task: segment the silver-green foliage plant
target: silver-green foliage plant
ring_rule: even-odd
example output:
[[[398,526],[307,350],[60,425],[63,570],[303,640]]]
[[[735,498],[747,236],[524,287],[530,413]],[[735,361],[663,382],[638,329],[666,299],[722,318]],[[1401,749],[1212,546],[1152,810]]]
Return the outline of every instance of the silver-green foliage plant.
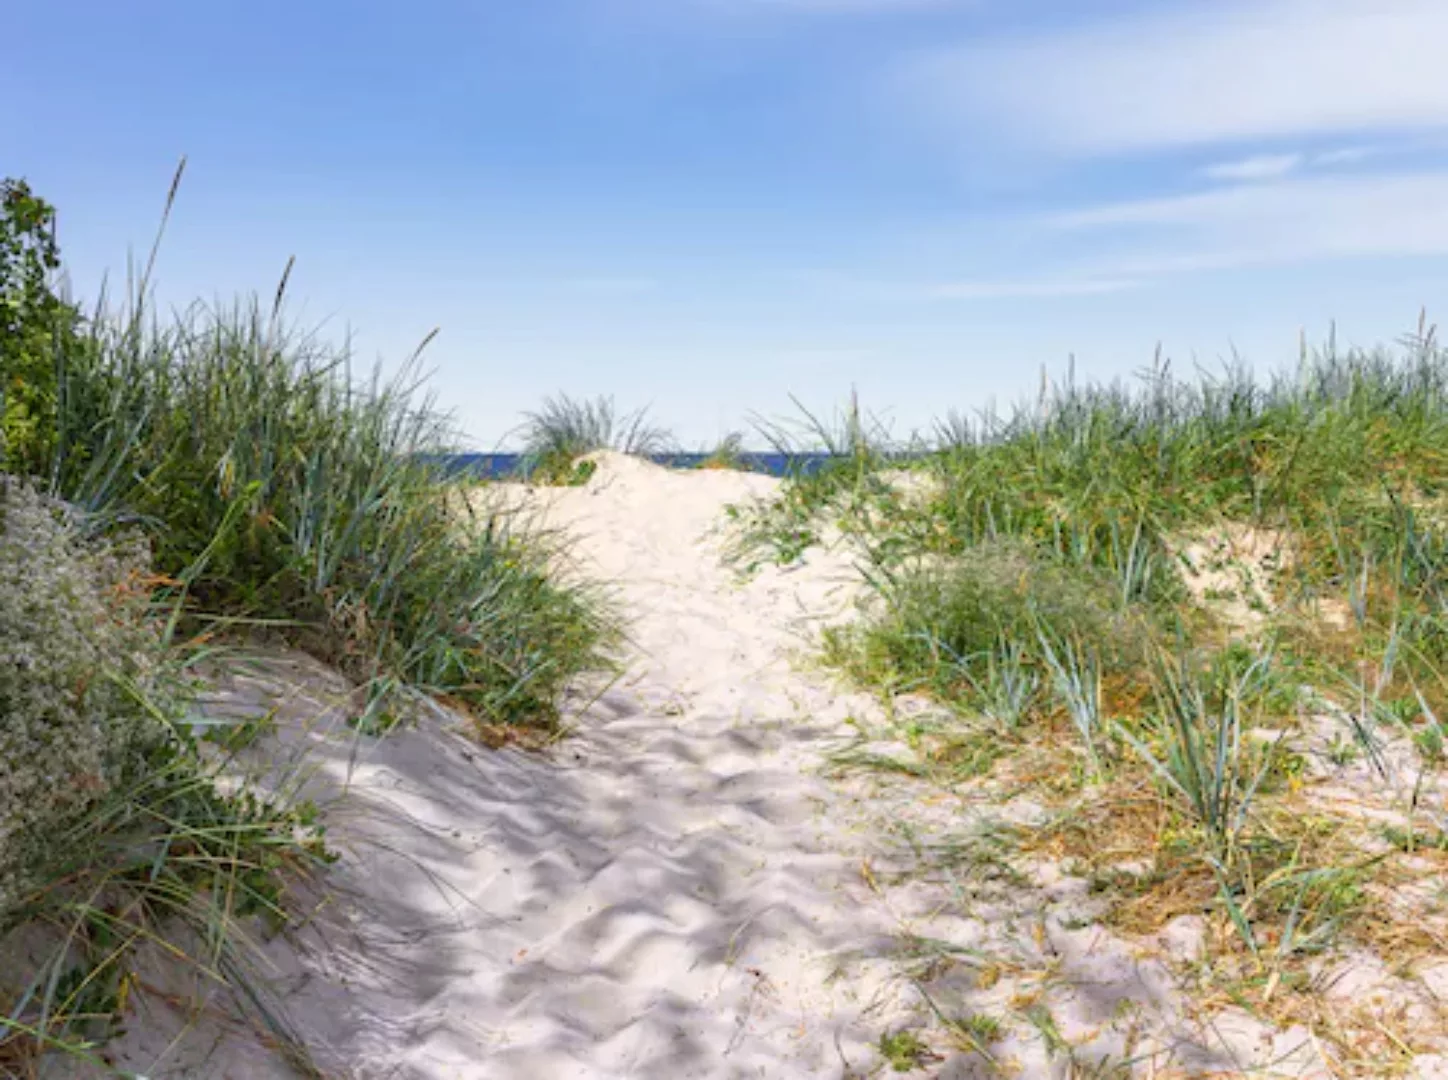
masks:
[[[246,782],[228,755],[202,755],[184,719],[183,657],[158,613],[148,547],[140,538],[102,535],[96,518],[0,473],[0,1075],[33,1075],[46,1052],[60,1052],[98,1063],[93,1051],[123,1021],[141,953],[157,943],[174,962],[239,992],[279,1041],[295,1050],[295,1040],[269,1008],[251,949],[252,916],[280,926],[289,918],[288,890],[293,877],[330,860],[314,805],[275,798]]]
[[[24,886],[51,830],[69,821],[124,782],[164,736],[164,726],[141,700],[156,700],[159,636],[147,620],[146,551],[139,542],[87,539],[74,512],[63,503],[41,496],[20,480],[0,476],[0,916]]]

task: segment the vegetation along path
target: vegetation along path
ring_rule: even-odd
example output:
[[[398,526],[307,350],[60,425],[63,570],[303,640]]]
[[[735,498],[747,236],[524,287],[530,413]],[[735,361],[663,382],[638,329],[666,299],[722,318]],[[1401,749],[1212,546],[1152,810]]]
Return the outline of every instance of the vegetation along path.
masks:
[[[280,977],[277,1007],[323,1075],[410,1077],[693,1077],[1203,1075],[1331,1075],[1301,1029],[1279,1030],[1230,1009],[1204,1021],[1189,1006],[1180,975],[1201,931],[1188,919],[1149,943],[1120,941],[1097,922],[1085,885],[1047,859],[1014,857],[1000,839],[1044,811],[1026,799],[986,789],[942,800],[905,778],[837,767],[890,749],[886,729],[913,708],[889,715],[874,698],[848,693],[808,662],[822,625],[851,615],[860,575],[846,552],[814,548],[802,564],[742,578],[724,560],[726,507],[774,492],[778,481],[731,471],[680,473],[609,454],[585,487],[520,491],[543,519],[573,536],[574,569],[611,586],[632,627],[624,673],[606,687],[579,688],[575,733],[544,752],[484,749],[454,730],[448,716],[367,744],[317,726],[318,703],[338,702],[346,690],[309,660],[277,655],[228,681],[210,707],[276,709],[282,743],[305,748],[341,860],[327,875],[308,927],[264,946]],[[157,1075],[265,1076],[247,1037],[164,1016],[154,1000],[118,1047],[122,1058]],[[272,1054],[278,1077],[292,1067]]]

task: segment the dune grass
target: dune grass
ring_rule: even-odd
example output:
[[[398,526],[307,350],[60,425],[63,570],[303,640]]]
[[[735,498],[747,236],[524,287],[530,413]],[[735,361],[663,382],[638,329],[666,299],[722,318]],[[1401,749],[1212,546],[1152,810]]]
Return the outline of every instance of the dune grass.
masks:
[[[281,639],[335,665],[364,688],[358,732],[386,732],[424,698],[437,698],[470,718],[490,743],[509,730],[556,731],[560,694],[575,675],[602,668],[617,629],[600,595],[552,572],[557,543],[444,469],[458,439],[423,391],[416,356],[389,378],[355,371],[349,351],[299,328],[285,316],[286,277],[273,297],[167,313],[154,302],[147,263],[116,306],[100,301],[88,317],[54,298],[52,211],[35,200],[7,218],[9,251],[42,253],[3,276],[5,310],[31,313],[19,350],[6,348],[0,379],[3,468],[33,476],[6,489],[43,492],[39,509],[7,514],[6,607],[0,607],[6,746],[22,734],[36,746],[0,769],[19,784],[44,751],[61,755],[54,779],[77,797],[28,817],[23,797],[0,807],[0,882],[0,1070],[29,1068],[50,1048],[94,1058],[135,990],[142,957],[160,953],[239,996],[284,1049],[300,1054],[247,959],[254,921],[286,923],[290,883],[327,860],[312,811],[255,788],[225,747],[204,749],[186,720],[190,659],[233,637]],[[89,571],[122,536],[137,554],[120,578]],[[36,579],[43,548],[72,587],[50,589]],[[57,606],[51,621],[69,630],[37,637],[36,611]],[[143,640],[147,660],[130,664],[114,644]],[[96,747],[118,747],[90,763]],[[147,737],[119,740],[135,727]]]
[[[741,431],[728,432],[699,463],[698,468],[705,470],[726,470],[741,471],[749,469],[745,457],[746,452],[744,442],[745,436]]]
[[[798,561],[813,546],[822,542],[825,524],[846,516],[854,525],[853,535],[859,543],[889,547],[893,541],[893,527],[883,516],[893,505],[893,493],[884,473],[903,454],[881,422],[861,412],[857,396],[852,398],[848,407],[833,415],[814,413],[794,399],[798,417],[790,422],[755,418],[755,428],[767,445],[787,462],[787,481],[778,498],[766,504],[729,507],[729,514],[737,526],[733,557],[751,570],[768,561],[788,565]]]
[[[579,460],[603,449],[644,456],[667,452],[674,444],[672,434],[651,421],[646,408],[622,414],[618,411],[612,398],[605,397],[583,400],[561,394],[546,398],[539,411],[526,414],[522,431],[525,474],[545,484],[574,485],[586,483],[593,471],[591,463]]]
[[[51,355],[32,366],[53,378],[49,410],[28,420],[46,454],[33,470],[50,493],[84,509],[93,520],[136,523],[151,543],[156,571],[173,582],[188,618],[231,627],[264,626],[288,637],[373,688],[372,701],[391,705],[415,692],[446,697],[485,723],[549,725],[559,691],[573,675],[597,665],[611,628],[597,597],[548,573],[552,541],[447,472],[446,461],[461,448],[458,435],[426,394],[416,354],[389,376],[356,370],[349,350],[296,326],[284,313],[287,275],[268,302],[254,296],[221,308],[197,304],[174,314],[160,310],[149,289],[150,262],[117,307],[101,301],[92,316],[65,334],[36,336],[53,342]]]
[[[1395,851],[1443,834],[1447,816],[1437,807],[1448,666],[1448,357],[1427,328],[1390,350],[1304,353],[1295,372],[1261,379],[1242,369],[1181,379],[1161,363],[1134,385],[1057,385],[1007,417],[947,418],[927,452],[864,438],[822,475],[794,479],[774,504],[740,513],[740,549],[747,560],[794,561],[829,532],[859,551],[873,598],[862,621],[827,635],[826,656],[863,686],[928,694],[955,711],[940,729],[909,733],[918,763],[887,757],[893,771],[944,784],[974,783],[983,771],[1026,777],[1059,812],[1026,846],[1067,860],[1113,897],[1120,925],[1148,933],[1178,914],[1209,912],[1223,929],[1217,972],[1222,985],[1261,987],[1280,1009],[1308,986],[1307,959],[1383,931],[1374,911],[1396,877]],[[1374,792],[1401,819],[1389,829],[1312,802],[1308,774],[1326,779],[1355,762],[1368,763]],[[1323,724],[1339,733],[1323,746]]]
[[[418,393],[413,364],[390,379],[357,380],[348,353],[288,325],[279,309],[251,299],[228,309],[194,308],[163,324],[142,300],[122,317],[94,319],[78,364],[65,369],[53,478],[57,491],[95,514],[139,522],[153,542],[157,568],[185,589],[187,612],[196,618],[266,625],[371,686],[378,706],[416,692],[445,697],[487,724],[551,724],[558,692],[571,677],[597,664],[608,626],[593,595],[557,583],[546,570],[550,542],[446,476],[442,463],[455,446],[447,424]]]

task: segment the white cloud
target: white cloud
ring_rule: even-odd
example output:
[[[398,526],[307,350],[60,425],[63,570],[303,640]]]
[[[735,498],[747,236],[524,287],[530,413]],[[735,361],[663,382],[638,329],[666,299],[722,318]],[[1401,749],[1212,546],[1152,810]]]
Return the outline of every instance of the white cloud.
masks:
[[[1304,161],[1302,154],[1259,155],[1235,161],[1214,164],[1204,169],[1202,173],[1212,179],[1238,181],[1248,181],[1280,178],[1298,169]]]
[[[927,106],[959,124],[1001,126],[1029,144],[1061,152],[1102,153],[1334,133],[1408,131],[1448,127],[1448,66],[1443,63],[1443,44],[1448,41],[1448,4],[1441,0],[1224,0],[1113,23],[1006,41],[995,39],[919,57],[906,80]]]
[[[1382,152],[1380,148],[1363,146],[1353,146],[1317,153],[1312,156],[1311,163],[1313,167],[1329,167],[1337,165],[1356,163],[1378,155]]]
[[[1244,185],[1187,196],[1145,199],[1096,206],[1054,217],[1050,224],[1067,230],[1121,230],[1138,239],[1138,255],[1096,272],[1127,276],[1271,262],[1288,262],[1320,258],[1448,255],[1448,172],[1307,177],[1273,183]]]
[[[929,294],[932,298],[974,301],[1019,298],[1058,298],[1101,295],[1119,292],[1139,287],[1140,281],[1124,278],[1067,278],[1003,281],[967,281],[943,283],[930,288]]]

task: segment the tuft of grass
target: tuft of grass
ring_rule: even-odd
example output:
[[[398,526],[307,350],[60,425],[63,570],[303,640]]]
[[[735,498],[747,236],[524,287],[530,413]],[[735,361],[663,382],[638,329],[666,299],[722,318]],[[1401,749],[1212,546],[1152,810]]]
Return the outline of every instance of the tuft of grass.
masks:
[[[1211,863],[1220,873],[1229,874],[1235,863],[1240,838],[1249,825],[1255,797],[1269,774],[1278,742],[1269,743],[1263,751],[1250,737],[1253,718],[1248,711],[1267,680],[1272,661],[1271,654],[1262,654],[1241,672],[1199,672],[1188,656],[1160,660],[1158,666],[1158,708],[1154,733],[1156,746],[1127,728],[1121,734],[1183,805],[1207,836]]]
[[[907,1030],[883,1033],[877,1047],[881,1057],[892,1070],[899,1073],[910,1072],[928,1063],[933,1056],[927,1044],[914,1032]]]
[[[972,1013],[955,1021],[958,1029],[968,1037],[972,1047],[987,1047],[1001,1040],[1004,1030],[1002,1022],[995,1017],[985,1013]]]
[[[948,560],[880,575],[874,581],[884,603],[882,612],[864,625],[832,631],[827,637],[827,655],[858,679],[903,691],[923,689],[994,719],[1004,731],[1014,731],[1053,706],[1047,688],[1061,689],[1065,663],[1081,678],[1090,674],[1079,663],[1089,663],[1098,683],[1102,672],[1128,669],[1142,647],[1133,612],[1118,607],[1109,582],[1102,575],[1075,570],[1009,539],[982,544]],[[1069,642],[1097,642],[1088,653]],[[1094,689],[1089,696],[1094,709],[1099,697]]]
[[[882,476],[882,470],[897,458],[884,425],[862,413],[857,398],[842,415],[830,417],[816,415],[794,400],[800,418],[792,422],[755,421],[762,440],[787,461],[787,483],[776,500],[729,510],[737,531],[732,557],[750,571],[766,563],[791,565],[822,540],[824,527],[831,517],[849,518],[852,536],[885,551],[895,544],[889,525],[901,496]]]
[[[744,434],[736,431],[726,434],[716,446],[698,465],[701,470],[745,470],[747,467],[744,460]]]
[[[1099,743],[1105,720],[1103,712],[1101,663],[1096,650],[1078,639],[1066,638],[1053,642],[1050,633],[1044,629],[1038,629],[1038,639],[1057,698],[1064,707],[1085,751],[1093,774],[1099,777],[1101,770]]]
[[[649,421],[647,408],[620,414],[610,397],[581,400],[560,394],[546,399],[539,411],[526,414],[522,432],[525,473],[545,484],[580,485],[586,483],[594,471],[590,463],[578,459],[604,449],[644,456],[667,452],[673,444],[672,434]]]

